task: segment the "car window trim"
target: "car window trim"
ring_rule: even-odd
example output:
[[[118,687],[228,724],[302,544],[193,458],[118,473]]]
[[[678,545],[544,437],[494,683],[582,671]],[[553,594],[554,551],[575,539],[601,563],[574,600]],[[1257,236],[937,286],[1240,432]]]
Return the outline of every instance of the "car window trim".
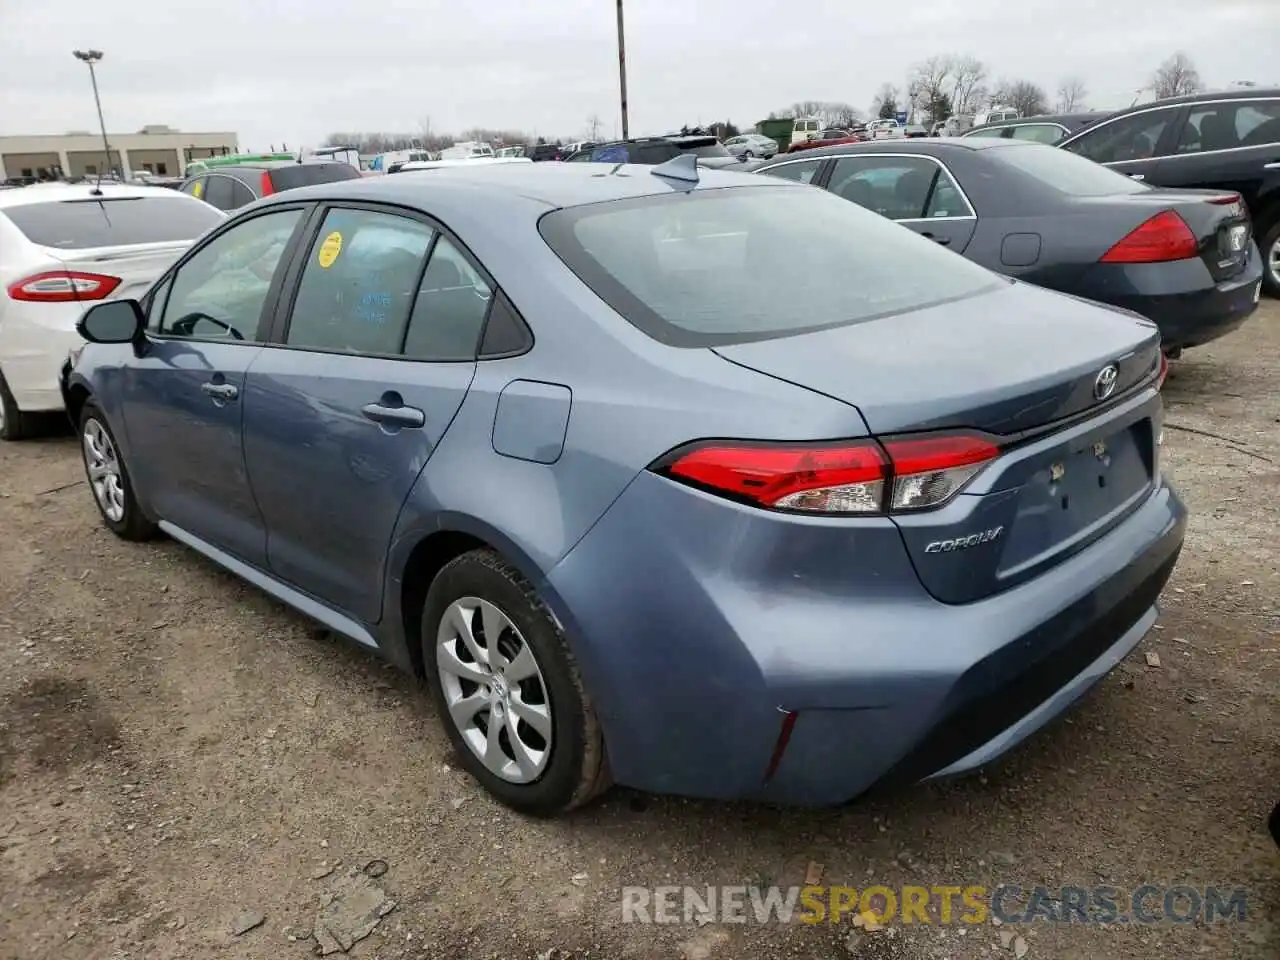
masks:
[[[1062,150],[1085,136],[1090,135],[1113,123],[1136,116],[1159,111],[1170,111],[1174,116],[1156,146],[1157,156],[1132,160],[1111,161],[1101,164],[1107,166],[1124,163],[1163,161],[1178,156],[1197,156],[1243,149],[1253,149],[1249,147],[1240,147],[1217,151],[1210,151],[1200,154],[1159,154],[1159,147],[1171,130],[1179,135],[1191,108],[1212,104],[1243,102],[1278,99],[1271,97],[1242,98],[1238,97],[1224,97],[1216,99],[1195,101],[1182,104],[1154,104],[1120,113],[1090,125],[1065,138],[1054,146]]]
[[[970,200],[960,182],[944,161],[928,154],[875,152],[868,151],[837,155],[827,158],[835,161],[842,159],[865,159],[885,157],[890,158],[905,158],[927,160],[932,162],[949,177],[970,213],[966,215],[951,217],[924,217],[893,219],[894,223],[928,223],[978,220],[976,208]],[[930,194],[936,189],[937,181],[936,176]],[[832,173],[836,169],[833,162]]]
[[[1188,153],[1176,153],[1161,157],[1161,160],[1181,159],[1229,154],[1260,149],[1273,149],[1280,144],[1280,140],[1264,143]],[[1187,105],[1182,113],[1178,127],[1179,136],[1187,123],[1193,110],[1207,104],[1231,103],[1244,105],[1261,102],[1269,102],[1280,103],[1280,97],[1256,97],[1252,98],[1237,98],[1199,102]]]
[[[266,337],[260,345],[265,348],[289,350],[304,353],[387,360],[411,363],[443,364],[476,363],[493,308],[501,288],[491,274],[460,238],[438,219],[420,210],[392,203],[342,200],[315,201],[315,209],[308,220],[305,241],[297,246],[283,276],[280,292]],[[432,229],[433,235],[418,275],[415,296],[401,341],[402,350],[424,275],[440,238],[445,237],[490,288],[490,298],[475,346],[475,356],[468,360],[409,357],[402,354],[364,353],[288,344],[286,340],[302,278],[310,253],[327,216],[333,209],[362,210],[412,219]],[[526,321],[524,325],[529,334],[529,349],[532,349],[533,334]]]
[[[272,328],[272,318],[282,290],[284,275],[282,265],[289,263],[295,252],[302,231],[309,221],[308,209],[314,206],[313,202],[295,201],[271,205],[230,219],[217,227],[198,244],[192,247],[148,288],[142,299],[151,298],[156,290],[171,280],[192,259],[231,229],[262,216],[294,210],[302,211],[303,215],[298,220],[275,269],[258,320],[253,339],[240,341],[229,338],[178,337],[146,329],[147,338],[156,340],[189,343],[229,343],[249,347],[265,346],[265,338]],[[151,318],[147,313],[148,326]]]

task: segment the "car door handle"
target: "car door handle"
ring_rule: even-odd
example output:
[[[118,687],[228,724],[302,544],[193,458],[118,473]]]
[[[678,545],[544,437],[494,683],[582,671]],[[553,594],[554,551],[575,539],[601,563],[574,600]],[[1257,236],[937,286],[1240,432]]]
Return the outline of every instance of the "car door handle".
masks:
[[[225,401],[235,399],[238,395],[238,388],[234,385],[226,383],[211,382],[202,383],[201,389],[205,394],[216,400],[221,400]]]
[[[1137,181],[1145,181],[1145,175],[1140,173],[1135,173],[1133,174],[1129,174],[1130,179],[1133,179]]]
[[[388,406],[381,403],[371,403],[361,407],[361,412],[367,419],[386,426],[421,428],[425,426],[425,413],[420,409],[407,406]]]
[[[950,237],[931,234],[926,232],[921,235],[942,246],[948,246],[952,242]]]

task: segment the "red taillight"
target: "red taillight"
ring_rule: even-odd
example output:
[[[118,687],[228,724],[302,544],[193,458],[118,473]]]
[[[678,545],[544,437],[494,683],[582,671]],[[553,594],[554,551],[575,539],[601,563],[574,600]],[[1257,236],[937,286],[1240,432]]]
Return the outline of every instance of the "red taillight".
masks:
[[[1214,204],[1227,206],[1239,203],[1242,203],[1242,196],[1238,194],[1229,194],[1218,197],[1211,198],[1208,202]]]
[[[1109,250],[1100,260],[1105,263],[1146,263],[1165,262],[1186,259],[1196,256],[1198,244],[1190,228],[1182,217],[1174,211],[1170,210],[1156,215],[1142,224]]]
[[[272,183],[270,171],[263,171],[261,175],[260,186],[260,193],[263,197],[268,196],[274,193],[274,188]]]
[[[123,282],[118,277],[77,271],[51,271],[33,275],[10,284],[7,289],[8,295],[13,300],[32,302],[70,302],[103,300]]]
[[[1157,390],[1161,390],[1168,374],[1169,368],[1169,363],[1168,356],[1162,351],[1160,354],[1160,362],[1158,375],[1156,383]]]
[[[817,513],[876,514],[923,509],[943,505],[985,465],[999,454],[999,448],[987,439],[967,434],[948,434],[934,436],[855,441],[844,444],[810,444],[714,443],[697,446],[664,459],[656,468],[661,473],[712,491],[769,508]]]

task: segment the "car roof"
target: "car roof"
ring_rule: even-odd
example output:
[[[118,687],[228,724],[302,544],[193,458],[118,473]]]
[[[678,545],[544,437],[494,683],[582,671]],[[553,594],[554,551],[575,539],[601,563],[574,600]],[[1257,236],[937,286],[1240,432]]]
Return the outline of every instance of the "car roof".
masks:
[[[1113,116],[1146,110],[1155,107],[1199,103],[1208,101],[1276,98],[1280,97],[1280,87],[1262,88],[1246,87],[1238,89],[1208,91],[1182,96],[1163,99],[1135,105],[1130,108],[1115,112]]]
[[[134,199],[146,197],[187,197],[167,187],[143,185],[111,183],[104,181],[99,189],[101,195],[95,194],[95,184],[91,182],[72,184],[57,182],[38,183],[0,193],[0,208],[12,207],[37,203],[101,199]]]
[[[390,177],[362,178],[296,188],[268,198],[263,204],[304,200],[349,200],[382,202],[420,209],[444,219],[474,220],[496,211],[518,213],[523,209],[535,218],[552,209],[664,194],[688,189],[688,184],[654,174],[660,165],[609,164],[525,163],[450,167],[423,171],[404,171]],[[771,185],[779,181],[766,181],[751,174],[699,167],[699,181],[694,190]]]
[[[1051,123],[1070,127],[1074,130],[1104,118],[1114,115],[1115,111],[1091,111],[1087,112],[1037,115],[997,121],[970,128],[961,136],[970,135],[973,131],[1043,123]]]
[[[798,152],[785,154],[786,159],[808,159],[855,153],[862,154],[933,153],[953,151],[968,151],[1012,148],[1037,145],[1033,141],[987,138],[939,138],[917,137],[850,142],[806,149]],[[775,165],[775,161],[769,161],[770,166]]]

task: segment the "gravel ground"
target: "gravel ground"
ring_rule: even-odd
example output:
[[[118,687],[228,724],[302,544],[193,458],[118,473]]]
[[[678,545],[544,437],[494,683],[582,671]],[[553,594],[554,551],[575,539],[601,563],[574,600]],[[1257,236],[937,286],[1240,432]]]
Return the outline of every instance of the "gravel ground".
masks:
[[[433,711],[413,682],[339,641],[173,542],[134,546],[114,539],[97,521],[72,437],[0,447],[0,958],[286,958],[349,946],[353,926],[374,929],[349,952],[369,958],[686,958],[966,958],[1006,956],[1085,958],[1275,957],[1280,944],[1280,860],[1264,830],[1265,814],[1280,796],[1276,693],[1280,686],[1280,392],[1280,304],[1270,301],[1242,331],[1176,362],[1167,390],[1166,464],[1194,515],[1158,630],[1076,710],[984,774],[838,810],[802,811],[687,801],[615,790],[586,810],[559,822],[529,822],[490,802],[455,766]],[[621,924],[620,890],[624,885],[799,884],[816,862],[830,884],[1109,885],[1131,890],[1143,883],[1240,886],[1250,889],[1247,922],[1112,927],[1034,923],[1012,939],[1009,927],[911,924],[863,934],[849,925]]]

